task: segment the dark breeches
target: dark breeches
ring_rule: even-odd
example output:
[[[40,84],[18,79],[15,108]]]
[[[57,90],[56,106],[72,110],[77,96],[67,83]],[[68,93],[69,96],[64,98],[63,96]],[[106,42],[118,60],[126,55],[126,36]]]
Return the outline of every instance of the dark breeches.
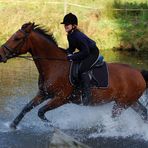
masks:
[[[95,63],[99,55],[100,54],[92,54],[90,55],[86,58],[80,62],[79,70],[79,74],[81,74],[90,70],[91,66]]]

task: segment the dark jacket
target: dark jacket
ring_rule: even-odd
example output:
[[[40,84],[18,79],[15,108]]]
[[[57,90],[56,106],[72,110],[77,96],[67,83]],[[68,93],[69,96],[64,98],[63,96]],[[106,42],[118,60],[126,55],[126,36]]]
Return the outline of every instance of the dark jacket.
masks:
[[[76,60],[77,61],[82,60],[91,54],[94,54],[99,52],[95,50],[97,50],[95,41],[92,40],[83,33],[77,29],[75,30],[71,33],[68,34],[67,37],[69,44],[69,48],[67,50],[68,53],[71,54],[77,49],[80,51],[75,53],[72,56],[72,60]]]

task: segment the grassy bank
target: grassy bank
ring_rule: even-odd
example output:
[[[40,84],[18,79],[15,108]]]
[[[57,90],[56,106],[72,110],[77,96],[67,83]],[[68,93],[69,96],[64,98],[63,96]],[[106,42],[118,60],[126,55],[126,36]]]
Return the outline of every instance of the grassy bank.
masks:
[[[127,0],[105,0],[107,1],[101,0],[75,0],[74,2],[71,0],[67,0],[68,3],[78,4],[80,5],[92,7],[92,9],[89,8],[84,8],[79,6],[67,5],[66,11],[75,13],[79,19],[79,26],[81,30],[85,32],[85,33],[96,41],[99,48],[102,49],[110,49],[115,48],[113,49],[128,50],[147,50],[148,42],[148,11],[143,9],[148,9],[148,3],[144,0]],[[47,2],[56,2],[52,0],[35,0],[31,1],[27,0],[17,2],[14,0],[8,0],[10,1],[5,0],[0,2],[0,19],[1,17],[0,26],[0,44],[5,43],[6,39],[10,37],[10,35],[20,28],[22,24],[30,21],[35,23],[40,24],[49,30],[49,32],[53,32],[54,35],[58,42],[59,46],[66,48],[67,46],[66,34],[63,27],[60,23],[62,21],[64,14],[64,0],[57,0],[58,4],[52,3]],[[133,11],[124,10],[127,9],[141,9]],[[93,8],[98,8],[94,10]]]

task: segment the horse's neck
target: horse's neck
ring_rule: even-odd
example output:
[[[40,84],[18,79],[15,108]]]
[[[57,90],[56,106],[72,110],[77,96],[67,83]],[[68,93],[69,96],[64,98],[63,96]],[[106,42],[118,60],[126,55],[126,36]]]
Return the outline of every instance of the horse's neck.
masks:
[[[62,61],[66,60],[66,52],[63,50],[59,48],[51,41],[50,41],[41,35],[40,35],[37,33],[33,32],[30,37],[31,49],[31,55],[36,59],[34,60],[37,68],[40,74],[42,75],[42,73],[46,73],[48,72],[47,69],[51,71],[52,71],[53,66],[57,66],[56,67],[60,66]]]
[[[41,35],[37,33],[33,32],[31,38],[32,45],[31,50],[32,50],[31,52],[32,56],[42,57],[54,59],[66,59],[66,52],[63,51],[56,45],[51,41],[50,41]]]

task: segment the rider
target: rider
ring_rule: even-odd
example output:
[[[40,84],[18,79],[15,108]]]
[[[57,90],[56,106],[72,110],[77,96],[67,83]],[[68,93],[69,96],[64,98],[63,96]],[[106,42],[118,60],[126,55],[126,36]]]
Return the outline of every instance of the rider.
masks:
[[[60,24],[64,24],[65,30],[67,33],[67,38],[69,43],[69,47],[67,50],[68,57],[67,55],[68,60],[73,61],[80,62],[79,73],[81,81],[82,87],[82,99],[83,105],[89,105],[91,100],[90,83],[90,79],[88,73],[88,72],[93,64],[94,65],[98,58],[99,54],[99,50],[96,45],[95,41],[94,41],[87,36],[78,29],[78,21],[77,16],[71,13],[68,13],[64,18],[62,23]],[[74,53],[74,52],[77,48],[78,50],[79,51]]]

